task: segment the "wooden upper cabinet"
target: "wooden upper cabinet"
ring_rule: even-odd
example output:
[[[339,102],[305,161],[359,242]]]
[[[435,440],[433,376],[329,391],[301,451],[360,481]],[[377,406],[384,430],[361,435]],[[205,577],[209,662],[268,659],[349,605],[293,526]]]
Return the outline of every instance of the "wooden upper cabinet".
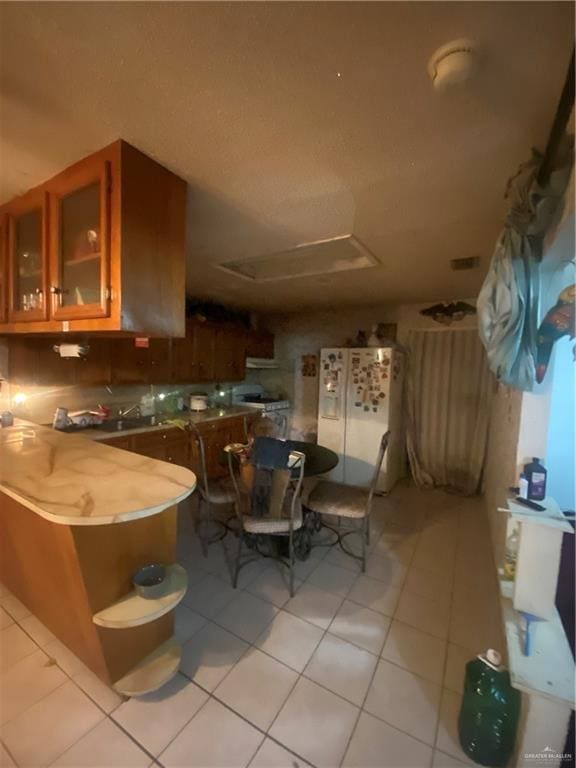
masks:
[[[171,372],[170,383],[186,383],[196,381],[192,376],[192,368],[191,364],[192,352],[192,339],[188,336],[185,338],[172,339]]]
[[[110,162],[97,156],[74,166],[71,170],[61,174],[49,184],[50,279],[51,317],[55,320],[106,318],[110,316],[110,263],[109,254],[110,232],[109,198],[110,188]]]
[[[246,353],[247,357],[260,358],[266,358],[270,359],[274,358],[274,335],[266,331],[251,330],[246,332]]]
[[[5,206],[5,251],[4,278],[8,283],[8,323],[22,323],[25,330],[32,330],[32,323],[45,320],[48,316],[47,288],[48,274],[47,218],[48,212],[47,194],[43,189],[36,189],[22,196]]]
[[[229,382],[243,380],[245,375],[246,342],[244,330],[233,326],[221,326],[216,329],[215,348],[214,380],[218,382]]]
[[[205,382],[212,382],[216,380],[215,371],[215,357],[216,331],[215,327],[207,323],[192,324],[191,330],[192,342],[192,354],[193,366],[192,373],[196,376],[192,381]]]
[[[148,383],[153,384],[169,384],[171,381],[171,343],[169,339],[150,339],[149,344],[149,356],[148,360],[149,370]]]
[[[134,339],[122,339],[111,342],[112,348],[111,362],[113,383],[120,384],[169,384],[171,380],[171,370],[170,339],[149,339],[148,346],[136,346]]]
[[[8,305],[7,322],[0,316],[0,333],[120,332],[153,337],[183,337],[185,332],[185,242],[186,182],[124,141],[118,141],[75,164],[45,183],[0,209],[0,220],[5,221],[5,264],[2,272],[3,280],[8,276]]]
[[[95,337],[90,339],[89,344],[89,351],[87,356],[73,359],[75,371],[75,384],[82,386],[91,386],[111,383],[111,347],[114,342],[107,338],[101,338]]]
[[[113,341],[111,354],[112,382],[115,384],[140,384],[144,385],[148,383],[149,367],[149,349],[145,347],[136,347],[134,339],[122,339]]]
[[[172,344],[172,382],[177,383],[185,382],[192,383],[240,380],[244,378],[245,360],[244,334],[243,329],[230,325],[219,326],[206,322],[188,321],[186,339],[173,339]]]

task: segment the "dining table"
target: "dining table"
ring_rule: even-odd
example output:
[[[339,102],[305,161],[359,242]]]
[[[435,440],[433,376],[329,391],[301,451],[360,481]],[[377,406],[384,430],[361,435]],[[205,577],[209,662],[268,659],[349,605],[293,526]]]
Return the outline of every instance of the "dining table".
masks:
[[[294,554],[300,560],[308,559],[313,546],[331,546],[339,540],[339,535],[337,531],[324,523],[318,513],[308,508],[304,501],[302,505],[303,517],[302,526],[294,532]],[[295,440],[286,440],[292,450],[303,453],[305,457],[304,470],[304,477],[308,478],[326,474],[335,468],[339,462],[338,454],[332,450],[319,444]],[[323,529],[330,530],[336,538],[328,542],[314,543],[314,537]],[[287,543],[284,537],[275,537],[277,541],[276,545],[279,553],[287,556]]]
[[[339,460],[338,454],[326,447],[313,443],[295,440],[285,440],[292,450],[305,454],[304,477],[311,477],[321,475],[329,472],[335,468],[338,464]]]
[[[308,559],[313,546],[331,546],[339,540],[339,535],[337,531],[324,523],[318,513],[310,509],[303,502],[302,507],[303,518],[301,527],[294,531],[294,552],[297,559],[302,560]],[[309,442],[289,439],[285,441],[289,446],[291,450],[303,453],[305,457],[304,468],[304,478],[310,478],[326,474],[335,468],[339,462],[339,457],[337,453],[327,447]],[[284,558],[288,557],[288,542],[285,536],[279,536],[270,535],[269,538],[274,541],[277,554]],[[314,537],[318,535],[323,528],[332,532],[335,538],[328,542],[314,542]],[[256,542],[257,536],[250,534],[244,534],[246,543],[253,548],[258,548]],[[226,454],[224,450],[220,459],[222,464],[227,462]],[[294,470],[295,477],[298,470]]]

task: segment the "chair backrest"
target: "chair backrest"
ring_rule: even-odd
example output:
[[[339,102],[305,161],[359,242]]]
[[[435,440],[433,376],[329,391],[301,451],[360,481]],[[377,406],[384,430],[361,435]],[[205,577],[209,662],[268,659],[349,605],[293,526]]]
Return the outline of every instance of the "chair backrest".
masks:
[[[237,501],[236,509],[240,520],[246,515],[268,518],[288,517],[293,520],[299,502],[304,474],[305,454],[295,451],[290,451],[278,461],[268,456],[268,461],[253,463],[252,459],[246,462],[246,446],[239,444],[231,444],[224,449],[227,453],[230,476],[236,493]]]
[[[286,439],[288,422],[287,417],[280,414],[275,414],[273,418],[260,413],[257,419],[249,419],[246,415],[244,418],[244,429],[247,441],[261,437],[272,437],[278,439]]]
[[[205,447],[203,438],[196,426],[191,423],[190,428],[192,434],[192,438],[196,443],[198,450],[200,482],[200,491],[207,499],[209,494]]]
[[[382,436],[379,447],[376,461],[372,478],[369,489],[369,501],[370,503],[377,488],[378,481],[384,457],[389,443],[390,435],[390,430],[388,430]]]

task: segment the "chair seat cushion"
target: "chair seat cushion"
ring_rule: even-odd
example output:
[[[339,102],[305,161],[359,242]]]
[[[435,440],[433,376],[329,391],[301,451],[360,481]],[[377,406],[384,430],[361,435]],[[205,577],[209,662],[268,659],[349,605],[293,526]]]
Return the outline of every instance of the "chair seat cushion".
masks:
[[[316,486],[307,499],[306,506],[313,511],[322,514],[353,518],[365,518],[368,492],[361,488],[326,481],[322,481]]]
[[[271,535],[288,533],[290,529],[290,520],[285,517],[256,517],[248,515],[243,517],[243,525],[244,529],[247,533],[260,534],[267,534]],[[297,504],[294,513],[293,526],[293,530],[297,530],[302,527],[303,520],[301,504]]]
[[[199,484],[200,495],[204,500],[216,505],[221,504],[230,504],[236,502],[236,493],[232,481],[228,478],[208,481],[208,493],[207,495],[203,487]]]

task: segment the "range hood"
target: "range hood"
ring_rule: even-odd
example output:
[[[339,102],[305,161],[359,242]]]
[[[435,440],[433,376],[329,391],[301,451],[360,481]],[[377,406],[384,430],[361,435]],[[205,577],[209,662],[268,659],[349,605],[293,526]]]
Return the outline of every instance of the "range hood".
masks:
[[[280,367],[276,359],[266,358],[246,357],[246,369],[275,369]]]

